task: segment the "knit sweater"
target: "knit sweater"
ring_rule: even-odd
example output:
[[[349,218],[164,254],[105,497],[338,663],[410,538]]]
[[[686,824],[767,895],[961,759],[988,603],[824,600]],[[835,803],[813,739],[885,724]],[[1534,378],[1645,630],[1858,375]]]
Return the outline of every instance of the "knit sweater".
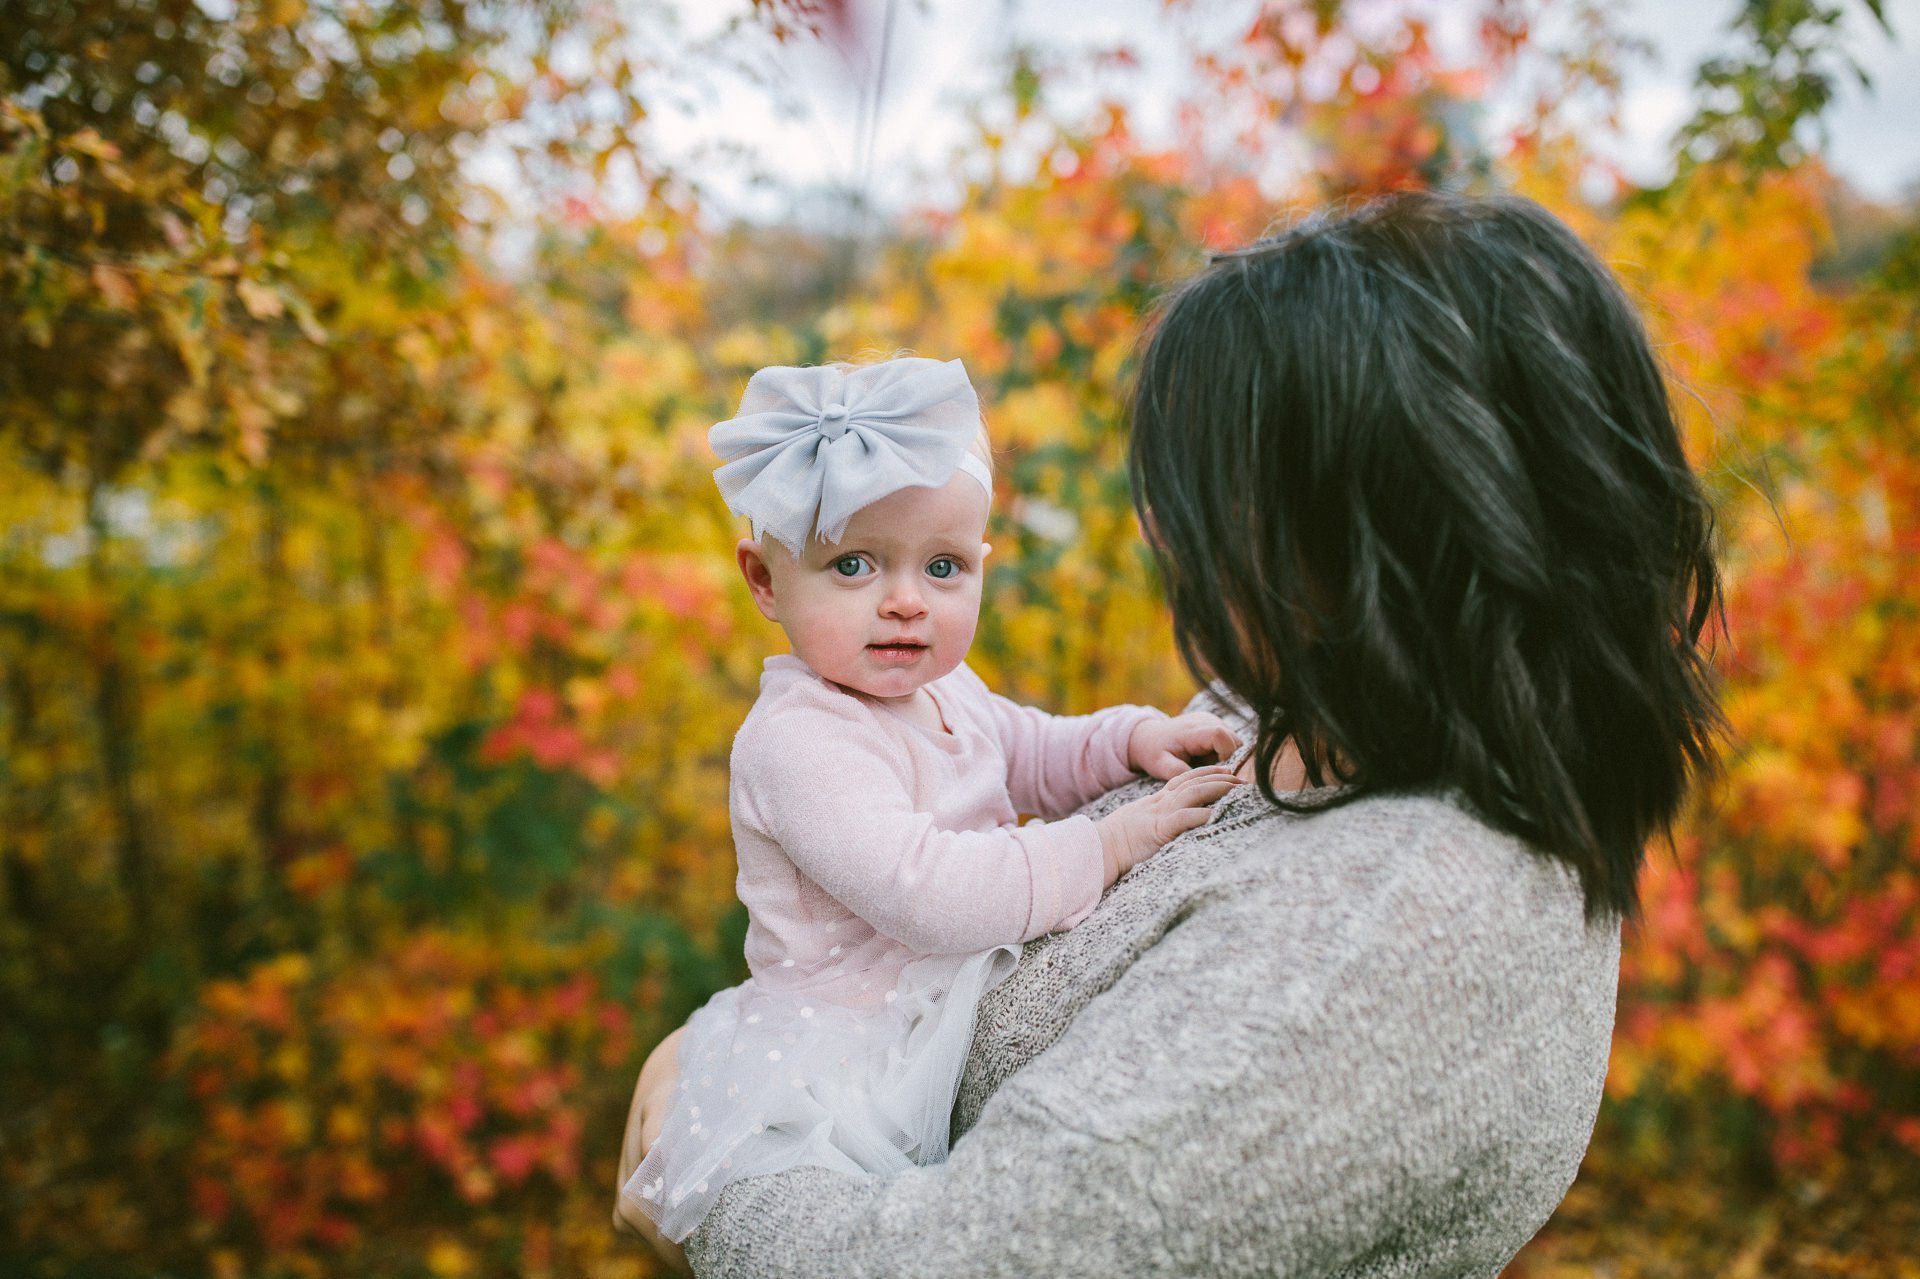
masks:
[[[1209,824],[1175,841],[1115,885],[1082,923],[1028,944],[1019,967],[982,1001],[946,1163],[870,1179],[804,1167],[730,1186],[686,1247],[702,1279],[1236,1276],[1494,1276],[1546,1220],[1572,1181],[1590,1136],[1606,1070],[1620,952],[1617,919],[1587,920],[1573,872],[1491,827],[1447,795],[1373,796],[1306,817],[1275,810],[1249,785],[1223,799]],[[1096,818],[1155,783],[1128,784],[1086,808]],[[1232,705],[1203,693],[1194,706],[1237,719]]]

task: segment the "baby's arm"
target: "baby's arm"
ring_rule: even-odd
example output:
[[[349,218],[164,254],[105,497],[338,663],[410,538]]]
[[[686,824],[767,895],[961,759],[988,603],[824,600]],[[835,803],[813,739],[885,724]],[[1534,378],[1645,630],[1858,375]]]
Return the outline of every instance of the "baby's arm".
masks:
[[[1112,881],[1174,834],[1204,822],[1211,806],[1234,782],[1223,770],[1212,770],[1097,824],[1085,816],[982,831],[939,830],[929,812],[918,811],[893,744],[877,724],[825,708],[798,706],[744,727],[735,744],[736,821],[744,837],[769,839],[800,872],[880,932],[922,953],[964,953],[1031,939],[1082,919]]]
[[[1153,708],[1123,705],[1080,716],[1056,716],[991,693],[977,677],[964,681],[961,688],[984,704],[1007,761],[1009,794],[1018,809],[1050,819],[1073,811],[1092,799],[1132,779],[1138,771],[1166,780],[1202,761],[1227,759],[1240,742],[1218,717],[1200,712],[1170,718]]]
[[[1032,939],[1089,910],[1105,885],[1105,855],[1093,822],[1084,817],[1044,825],[977,831],[939,830],[930,813],[919,811],[893,744],[877,723],[822,707],[792,706],[744,727],[734,748],[736,820],[743,836],[769,839],[801,873],[881,932],[922,953],[962,953]]]
[[[966,667],[957,691],[981,703],[1006,760],[1008,792],[1017,810],[1051,820],[1070,813],[1092,799],[1135,778],[1130,748],[1131,737],[1142,725],[1167,718],[1156,709],[1136,706],[1115,706],[1082,716],[1056,716],[994,694]]]

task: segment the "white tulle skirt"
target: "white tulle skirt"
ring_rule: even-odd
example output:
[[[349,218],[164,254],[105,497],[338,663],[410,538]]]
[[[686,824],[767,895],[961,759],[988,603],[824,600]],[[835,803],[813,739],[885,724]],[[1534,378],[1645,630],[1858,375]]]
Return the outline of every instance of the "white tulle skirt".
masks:
[[[679,1049],[680,1082],[671,1111],[647,1156],[621,1189],[622,1199],[650,1215],[664,1236],[678,1243],[694,1230],[726,1183],[807,1164],[855,1174],[885,1174],[940,1161],[947,1155],[950,1116],[981,996],[1016,965],[1020,947],[1004,946],[973,954],[924,957],[907,964],[891,990],[872,1007],[854,1008],[800,992],[773,991],[752,979],[717,994],[690,1019]]]

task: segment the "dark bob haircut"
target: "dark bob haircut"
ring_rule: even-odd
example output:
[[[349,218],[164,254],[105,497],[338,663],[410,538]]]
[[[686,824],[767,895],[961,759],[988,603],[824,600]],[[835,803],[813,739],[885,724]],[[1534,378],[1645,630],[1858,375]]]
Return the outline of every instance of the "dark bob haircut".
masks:
[[[1397,789],[1450,789],[1490,822],[1578,871],[1589,913],[1632,913],[1646,841],[1668,831],[1692,778],[1712,768],[1722,721],[1701,636],[1720,605],[1710,509],[1685,458],[1660,373],[1634,310],[1605,266],[1556,218],[1526,199],[1399,194],[1222,256],[1165,302],[1146,338],[1131,402],[1132,491],[1160,567],[1183,657],[1196,676],[1223,681],[1257,716],[1256,774],[1269,801],[1298,812]],[[1312,785],[1344,784],[1329,801],[1283,800],[1269,777],[1288,738],[1297,743]]]

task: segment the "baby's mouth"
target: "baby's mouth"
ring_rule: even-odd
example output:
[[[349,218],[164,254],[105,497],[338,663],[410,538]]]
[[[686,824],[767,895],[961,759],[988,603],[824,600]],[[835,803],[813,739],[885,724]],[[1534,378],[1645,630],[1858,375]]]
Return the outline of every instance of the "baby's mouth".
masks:
[[[906,640],[875,643],[867,646],[868,650],[883,659],[904,660],[914,657],[925,651],[927,645],[922,642]]]

